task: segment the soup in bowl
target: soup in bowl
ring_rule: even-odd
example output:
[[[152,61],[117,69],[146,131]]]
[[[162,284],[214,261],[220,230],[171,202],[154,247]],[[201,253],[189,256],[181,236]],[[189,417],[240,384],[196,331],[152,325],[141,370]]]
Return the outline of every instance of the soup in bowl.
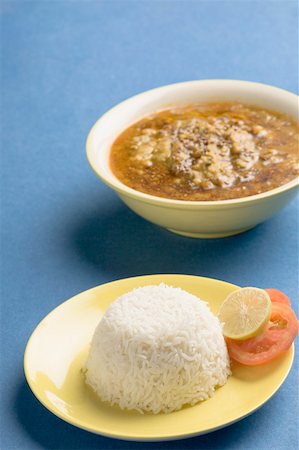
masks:
[[[269,218],[294,197],[298,183],[298,100],[295,94],[273,87],[257,83],[229,80],[208,80],[179,83],[152,90],[138,95],[117,105],[96,122],[87,139],[87,153],[90,164],[103,181],[115,190],[129,207],[147,220],[181,234],[194,237],[222,237],[242,232]]]

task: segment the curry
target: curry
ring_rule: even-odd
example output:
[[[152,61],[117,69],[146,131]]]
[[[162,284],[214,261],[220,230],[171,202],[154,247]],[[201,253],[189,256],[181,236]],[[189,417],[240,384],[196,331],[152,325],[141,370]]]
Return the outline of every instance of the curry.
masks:
[[[212,201],[239,198],[261,193],[285,184],[298,176],[298,126],[291,117],[253,106],[237,103],[210,103],[175,107],[155,113],[144,118],[123,131],[112,145],[110,155],[110,165],[115,176],[124,184],[134,189],[151,195],[173,199],[197,201]]]

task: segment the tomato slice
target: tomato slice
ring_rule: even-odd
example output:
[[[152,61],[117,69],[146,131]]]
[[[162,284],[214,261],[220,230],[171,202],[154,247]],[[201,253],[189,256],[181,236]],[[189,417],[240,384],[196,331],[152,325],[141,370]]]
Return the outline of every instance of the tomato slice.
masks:
[[[266,288],[268,289],[264,289],[268,294],[270,297],[271,301],[276,303],[276,302],[280,303],[285,304],[291,307],[291,303],[289,297],[287,296],[282,292],[276,289],[272,288]]]
[[[258,336],[243,341],[239,341],[230,339],[226,339],[229,354],[231,358],[245,365],[259,365],[271,361],[279,356],[290,348],[298,332],[299,328],[298,321],[294,312],[289,306],[281,303],[273,303],[270,319],[264,331]]]

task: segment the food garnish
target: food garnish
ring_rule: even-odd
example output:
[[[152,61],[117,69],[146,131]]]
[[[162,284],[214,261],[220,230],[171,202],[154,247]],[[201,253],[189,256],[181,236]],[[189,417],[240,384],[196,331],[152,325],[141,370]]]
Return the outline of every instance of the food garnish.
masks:
[[[272,288],[268,288],[264,290],[268,293],[272,302],[277,302],[285,304],[291,307],[291,303],[289,297],[287,296],[282,292],[276,289]]]
[[[218,317],[223,324],[223,333],[225,337],[238,340],[244,340],[257,335],[264,329],[269,320],[271,309],[271,301],[269,296],[264,290],[252,287],[246,287],[232,292],[226,299],[222,305],[219,312]]]
[[[251,366],[264,364],[269,362],[285,353],[291,346],[297,335],[299,330],[299,324],[295,313],[291,307],[290,299],[283,293],[275,289],[268,289],[263,292],[269,295],[272,303],[270,317],[266,324],[258,333],[248,339],[242,340],[234,338],[225,334],[225,338],[229,354],[232,359],[242,364]],[[244,306],[251,308],[253,314],[255,311],[254,300],[253,303],[244,302]],[[238,302],[242,303],[242,291],[245,289],[241,289],[232,293],[236,294],[241,291]],[[231,294],[225,301],[220,310],[221,311],[231,296]],[[240,323],[243,323],[243,317],[241,312],[239,319]],[[219,312],[220,320],[223,321],[223,316]],[[229,327],[228,322],[225,322],[224,327]],[[233,320],[237,321],[237,313]],[[225,320],[229,320],[228,314]],[[255,302],[259,303],[258,297]],[[243,311],[241,306],[238,308]]]

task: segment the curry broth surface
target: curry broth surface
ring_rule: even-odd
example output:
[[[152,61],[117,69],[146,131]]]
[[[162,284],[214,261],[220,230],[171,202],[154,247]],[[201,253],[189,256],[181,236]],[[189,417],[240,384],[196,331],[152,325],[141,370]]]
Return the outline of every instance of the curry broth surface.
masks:
[[[121,182],[134,189],[152,195],[173,199],[197,201],[223,200],[249,196],[267,191],[289,182],[298,175],[298,126],[293,119],[287,116],[253,106],[236,103],[212,103],[208,104],[196,104],[180,107],[175,107],[149,115],[131,126],[121,133],[112,146],[110,154],[110,163],[112,171]]]

